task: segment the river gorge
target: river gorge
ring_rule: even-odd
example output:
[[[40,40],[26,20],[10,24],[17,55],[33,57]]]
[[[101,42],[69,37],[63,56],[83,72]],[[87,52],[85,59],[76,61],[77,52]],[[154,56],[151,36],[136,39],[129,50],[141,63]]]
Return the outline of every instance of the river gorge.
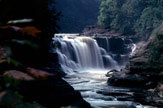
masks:
[[[149,106],[144,106],[139,103],[135,102],[133,96],[134,92],[139,91],[141,91],[137,89],[135,90],[129,88],[119,87],[115,87],[108,84],[107,83],[108,77],[106,77],[106,74],[110,74],[110,75],[114,72],[108,72],[112,70],[118,70],[116,71],[123,69],[128,62],[129,64],[129,57],[131,57],[134,53],[136,49],[136,44],[130,39],[126,39],[118,37],[94,37],[82,36],[78,34],[55,34],[54,39],[53,37],[54,43],[54,47],[53,45],[52,51],[57,53],[58,55],[59,62],[63,71],[67,74],[64,79],[65,80],[72,86],[73,86],[75,90],[80,91],[84,99],[91,104],[92,107],[97,108],[154,108]]]
[[[0,108],[163,108],[163,13],[163,0],[0,0],[0,85]]]

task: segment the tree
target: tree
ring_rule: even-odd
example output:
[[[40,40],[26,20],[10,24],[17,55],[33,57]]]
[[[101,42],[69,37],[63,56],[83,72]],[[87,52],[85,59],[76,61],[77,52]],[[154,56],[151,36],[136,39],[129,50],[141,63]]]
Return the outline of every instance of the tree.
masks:
[[[98,18],[98,24],[105,27],[109,30],[114,30],[121,33],[125,35],[134,35],[145,36],[150,34],[153,29],[159,25],[163,18],[163,10],[162,6],[163,4],[163,0],[103,0],[100,7],[100,14]]]

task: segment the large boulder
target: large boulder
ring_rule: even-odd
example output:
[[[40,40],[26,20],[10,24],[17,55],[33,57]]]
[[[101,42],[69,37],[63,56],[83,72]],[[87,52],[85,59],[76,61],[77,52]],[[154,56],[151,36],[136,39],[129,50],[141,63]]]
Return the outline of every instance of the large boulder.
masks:
[[[108,79],[108,83],[116,86],[131,87],[141,87],[145,86],[148,81],[148,79],[137,74],[132,75],[128,74],[129,71],[124,69],[119,72],[114,73],[111,78]]]
[[[85,101],[83,99],[81,95],[78,91],[76,91],[65,81],[58,77],[51,77],[45,80],[41,80],[25,81],[20,84],[17,90],[20,94],[24,96],[24,100],[30,102],[35,101],[48,108],[51,108],[64,106],[68,106],[70,105],[75,106],[79,108],[90,108],[90,105]]]
[[[15,70],[12,70],[4,72],[3,77],[4,80],[6,84],[3,86],[9,88],[10,90],[15,91],[21,95],[22,97],[23,95],[23,101],[32,103],[34,101],[39,103],[44,106],[48,108],[60,107],[65,106],[69,106],[69,105],[80,108],[90,108],[90,105],[84,100],[83,99],[80,93],[80,92],[74,90],[68,83],[58,76],[55,75],[44,71],[32,68],[26,68],[27,72],[26,73]],[[23,106],[29,108],[27,107],[32,106],[33,108],[33,104],[29,105],[25,104],[19,104],[17,107]],[[6,92],[2,92],[2,96],[6,94]],[[12,97],[10,94],[9,97]],[[12,105],[10,102],[9,105]],[[6,100],[7,102],[7,99],[9,99],[8,97]],[[4,103],[6,103],[5,102],[1,102]],[[19,103],[14,104],[15,105]]]

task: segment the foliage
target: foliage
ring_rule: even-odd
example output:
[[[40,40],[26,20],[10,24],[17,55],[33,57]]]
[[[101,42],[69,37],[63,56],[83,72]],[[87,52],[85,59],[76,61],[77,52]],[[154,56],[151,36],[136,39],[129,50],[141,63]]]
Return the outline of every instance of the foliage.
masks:
[[[163,0],[103,0],[100,7],[100,14],[98,18],[98,24],[101,26],[103,26],[109,30],[115,30],[121,33],[126,34],[138,34],[142,36],[144,36],[144,34],[150,32],[156,27],[159,25],[163,18],[163,9],[162,4],[163,6]]]
[[[155,42],[152,42],[151,47],[150,62],[151,64],[158,65],[162,65],[163,63],[163,34],[159,34],[159,36],[158,34],[154,40],[153,41]]]

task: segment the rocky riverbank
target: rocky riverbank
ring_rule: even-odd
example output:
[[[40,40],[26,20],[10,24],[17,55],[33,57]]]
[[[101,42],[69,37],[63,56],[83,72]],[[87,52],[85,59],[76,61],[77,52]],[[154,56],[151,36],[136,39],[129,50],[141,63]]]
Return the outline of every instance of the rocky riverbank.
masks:
[[[148,104],[160,107],[163,107],[163,79],[162,81],[163,75],[162,71],[163,69],[162,58],[162,54],[163,54],[161,49],[162,47],[162,32],[159,28],[159,31],[155,30],[155,33],[153,34],[153,38],[149,39],[149,40],[142,48],[138,50],[136,55],[130,58],[130,62],[125,68],[120,70],[119,72],[115,71],[109,72],[107,76],[109,77],[108,81],[108,85],[109,84],[116,86],[127,87],[135,91],[140,90],[139,92],[135,92],[134,96],[135,96],[136,101],[138,101],[144,104]]]
[[[113,30],[112,31],[108,31],[104,28],[95,26],[89,26],[85,28],[81,34],[87,36],[89,36],[97,38],[103,37],[114,38],[120,38],[127,39],[131,39],[135,42],[139,42],[140,41],[140,37],[132,35],[124,35],[121,33],[119,33]]]
[[[134,92],[135,101],[138,101],[143,104],[148,104],[161,107],[163,106],[163,98],[162,93],[163,95],[163,89],[162,87],[163,83],[162,79],[163,75],[162,73],[163,69],[162,56],[163,52],[162,51],[162,38],[163,36],[161,35],[163,30],[162,31],[163,24],[159,24],[161,25],[153,31],[150,37],[151,37],[148,41],[144,40],[142,41],[141,37],[137,36],[123,36],[123,34],[117,33],[114,31],[108,31],[103,28],[93,27],[95,26],[85,28],[83,32],[83,34],[88,36],[92,36],[96,38],[103,37],[107,37],[115,39],[131,39],[136,45],[137,43],[137,47],[135,51],[136,54],[130,58],[129,62],[124,69],[122,69],[119,71],[113,70],[107,73],[108,78],[109,76],[108,83],[110,85],[121,87],[126,87],[130,89]],[[120,42],[116,43],[120,45]]]
[[[66,82],[61,77],[64,76],[64,72],[61,71],[58,63],[58,59],[56,54],[43,53],[44,51],[41,44],[41,37],[44,33],[35,26],[26,25],[26,26],[7,25],[5,26],[0,26],[0,107],[5,108],[58,108],[66,106],[69,106],[83,108],[90,108],[90,105],[82,98],[80,92],[76,91]]]

